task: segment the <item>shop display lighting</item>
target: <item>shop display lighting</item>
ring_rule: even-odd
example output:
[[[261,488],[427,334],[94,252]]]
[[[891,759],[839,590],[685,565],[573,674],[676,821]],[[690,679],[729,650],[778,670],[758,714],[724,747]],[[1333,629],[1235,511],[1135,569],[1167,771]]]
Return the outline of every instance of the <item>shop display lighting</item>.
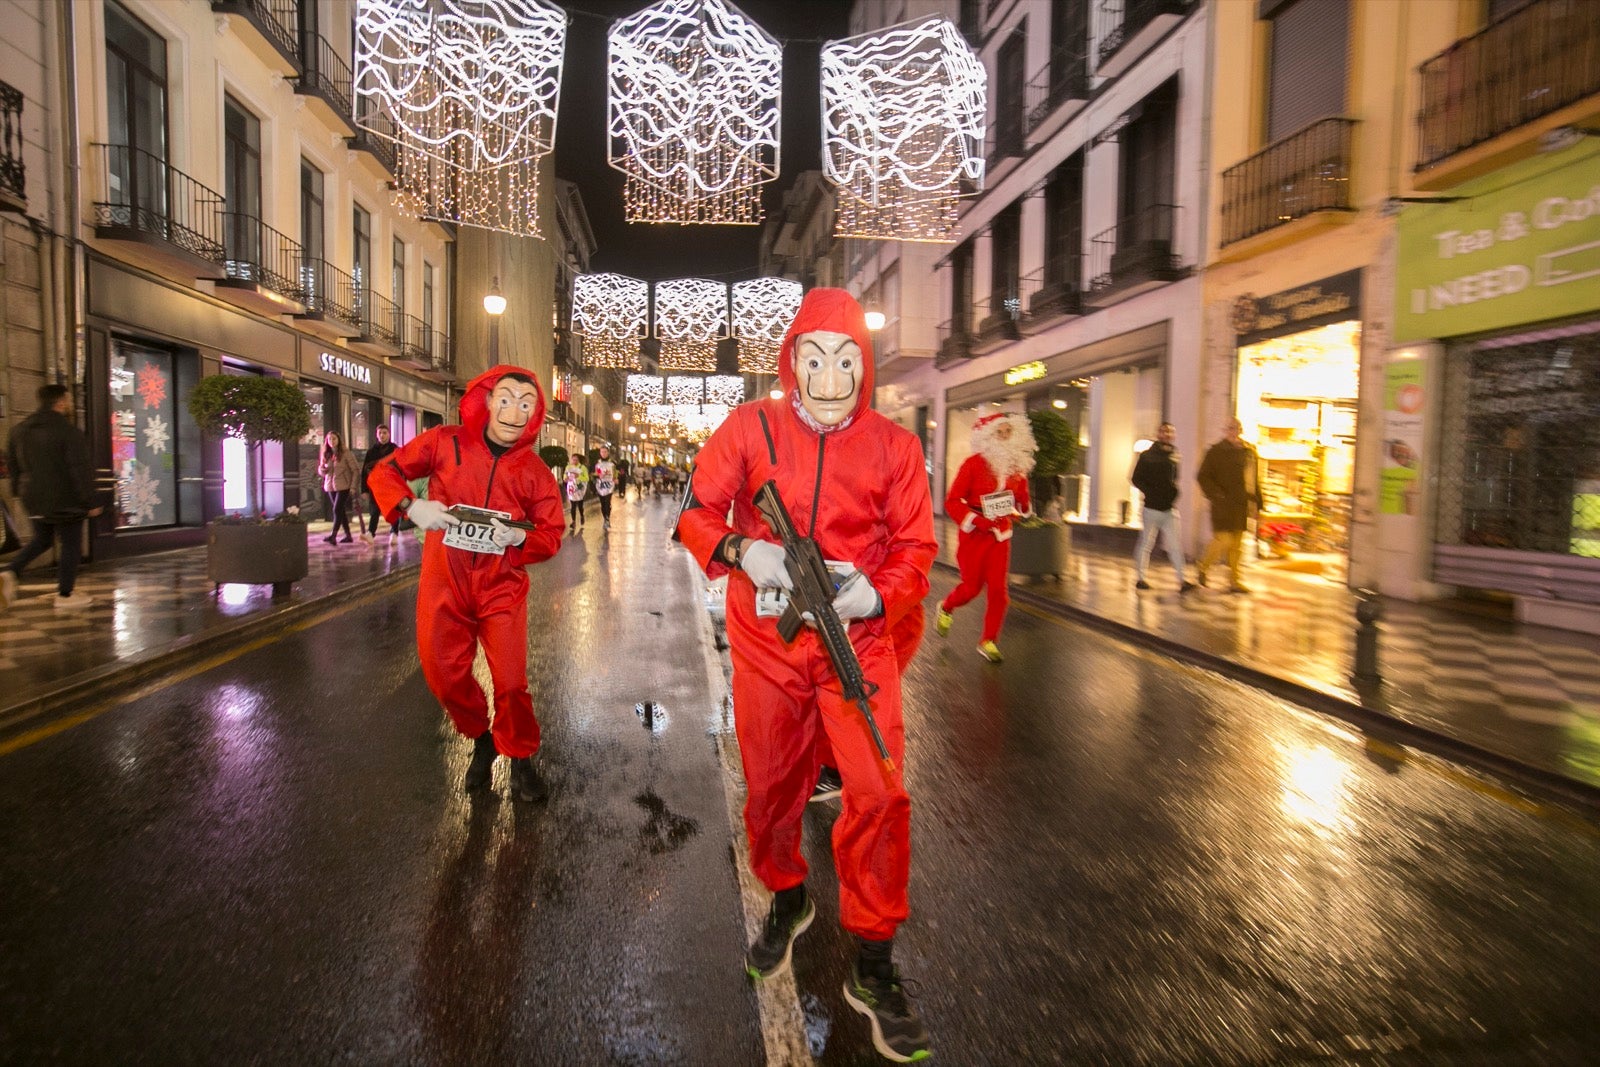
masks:
[[[539,0],[357,0],[355,23],[355,92],[377,105],[372,109],[359,108],[355,121],[369,135],[392,141],[396,149],[396,201],[406,210],[466,225],[524,236],[539,236],[538,171],[542,158],[553,150],[567,18],[559,8]]]
[[[948,243],[954,239],[958,199],[981,191],[984,177],[983,146],[986,132],[987,80],[986,70],[952,21],[932,18],[825,44],[821,52],[824,174],[838,189],[835,236]]]

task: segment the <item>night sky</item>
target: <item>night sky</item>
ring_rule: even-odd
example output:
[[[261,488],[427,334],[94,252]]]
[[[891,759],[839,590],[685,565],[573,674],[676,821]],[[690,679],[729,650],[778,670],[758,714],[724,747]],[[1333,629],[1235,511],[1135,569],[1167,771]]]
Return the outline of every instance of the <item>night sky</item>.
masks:
[[[555,155],[556,176],[578,184],[599,246],[590,268],[652,280],[680,277],[724,277],[730,281],[756,276],[761,226],[696,226],[629,224],[624,222],[623,176],[606,162],[606,41],[611,21],[647,7],[647,0],[567,0],[561,4],[570,14]],[[765,187],[765,213],[770,218],[781,205],[782,192],[801,171],[820,167],[819,40],[847,37],[850,0],[742,0],[735,6],[784,45],[782,136],[779,178]]]

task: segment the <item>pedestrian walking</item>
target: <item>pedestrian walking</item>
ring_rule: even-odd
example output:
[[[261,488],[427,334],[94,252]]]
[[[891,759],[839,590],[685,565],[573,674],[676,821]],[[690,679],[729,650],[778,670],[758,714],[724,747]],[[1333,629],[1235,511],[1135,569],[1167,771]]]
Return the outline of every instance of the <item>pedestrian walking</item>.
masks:
[[[1151,587],[1145,578],[1148,564],[1158,534],[1162,540],[1169,560],[1173,566],[1180,594],[1189,592],[1195,585],[1186,579],[1185,564],[1179,538],[1180,519],[1175,505],[1179,492],[1179,456],[1175,446],[1175,427],[1168,421],[1158,427],[1156,438],[1138,457],[1131,476],[1132,485],[1141,493],[1143,500],[1141,532],[1135,549],[1136,589],[1145,591]]]
[[[398,446],[391,441],[391,431],[387,425],[380,425],[375,429],[376,443],[367,449],[363,459],[359,487],[370,496],[370,514],[367,524],[372,536],[376,536],[381,515],[376,496],[372,494],[368,482],[372,471],[381,461],[394,453]],[[398,523],[391,524],[390,532],[391,538],[399,532]]]
[[[611,498],[616,486],[617,472],[616,464],[610,459],[610,448],[603,444],[599,449],[593,473],[593,487],[599,500],[603,521],[603,530],[610,530]]]
[[[961,581],[939,605],[935,625],[940,637],[947,636],[953,622],[953,612],[983,592],[986,604],[978,652],[993,664],[1003,661],[997,642],[1009,604],[1008,580],[1013,516],[1031,514],[1031,502],[1027,479],[1037,447],[1027,416],[1016,413],[996,413],[976,420],[969,439],[973,454],[962,463],[945,499],[945,513],[959,525],[957,559]]]
[[[578,455],[573,454],[563,473],[565,494],[570,510],[569,524],[572,533],[577,533],[582,527],[584,519],[583,505],[587,494],[590,482],[590,473]]]
[[[329,499],[330,513],[333,518],[333,528],[325,541],[330,544],[337,543],[340,528],[344,530],[343,543],[353,542],[350,524],[350,512],[352,497],[360,475],[360,469],[353,454],[345,448],[338,432],[330,431],[325,436],[320,456],[318,471],[323,480],[323,488]]]
[[[818,732],[824,733],[842,781],[842,808],[833,833],[842,926],[857,939],[858,949],[844,992],[847,1003],[870,1020],[873,1043],[882,1055],[904,1063],[928,1055],[930,1037],[908,998],[892,957],[894,934],[908,916],[910,798],[904,786],[901,687],[893,633],[906,614],[920,612],[936,547],[921,446],[917,438],[871,409],[873,374],[870,338],[859,303],[842,289],[819,288],[808,291],[779,351],[780,399],[763,398],[737,407],[700,450],[676,530],[710,578],[729,574],[726,606],[736,727],[748,794],[744,814],[754,873],[774,895],[762,932],[747,952],[746,968],[757,981],[774,978],[789,969],[793,940],[814,921],[801,845],[802,815],[819,779]],[[825,649],[813,630],[803,627],[787,646],[776,626],[791,583],[783,549],[754,509],[754,495],[771,480],[800,530],[814,539],[823,557],[848,563],[852,574],[833,599],[867,679],[878,687],[871,704],[894,766],[881,764],[857,706],[845,700]]]
[[[625,501],[631,469],[631,463],[625,458],[619,458],[616,463],[617,475],[617,494],[620,499]]]
[[[541,739],[527,680],[527,566],[551,558],[560,548],[562,525],[560,489],[535,449],[547,406],[533,372],[504,364],[486,371],[467,384],[459,407],[460,425],[435,427],[413,439],[376,467],[369,480],[384,515],[393,523],[404,513],[425,535],[416,614],[419,657],[426,682],[460,734],[474,740],[473,754],[462,784],[468,793],[488,788],[497,755],[511,758],[511,796],[522,803],[544,799],[548,792],[535,763]],[[464,523],[448,510],[456,503],[498,512],[533,526],[528,531],[501,521]],[[492,723],[485,692],[471,672],[476,650],[481,644],[487,660],[495,702]],[[407,479],[427,478],[427,498],[415,498]]]
[[[1211,446],[1203,458],[1197,481],[1210,506],[1213,536],[1198,561],[1196,581],[1202,586],[1207,586],[1209,567],[1225,555],[1229,566],[1232,593],[1245,594],[1250,592],[1240,579],[1244,534],[1251,514],[1260,509],[1259,467],[1256,450],[1241,439],[1242,425],[1237,418],[1229,418],[1223,426],[1224,437]]]
[[[13,496],[19,497],[33,521],[33,537],[0,572],[0,601],[9,606],[17,597],[18,579],[28,565],[55,544],[57,556],[57,594],[53,606],[58,610],[82,609],[93,603],[90,595],[74,592],[85,521],[101,514],[103,508],[94,505],[94,480],[87,439],[71,418],[73,407],[71,391],[64,385],[46,384],[37,391],[38,409],[14,428],[8,439],[7,459]]]

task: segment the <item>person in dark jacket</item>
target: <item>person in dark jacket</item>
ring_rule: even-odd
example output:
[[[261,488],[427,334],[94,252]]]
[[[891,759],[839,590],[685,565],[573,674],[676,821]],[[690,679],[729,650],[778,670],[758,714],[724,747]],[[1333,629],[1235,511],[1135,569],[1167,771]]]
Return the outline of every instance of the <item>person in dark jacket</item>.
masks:
[[[1208,449],[1197,477],[1198,484],[1210,503],[1213,538],[1203,552],[1197,565],[1197,581],[1202,586],[1207,585],[1207,571],[1221,556],[1226,555],[1230,570],[1231,592],[1243,594],[1250,592],[1240,580],[1244,533],[1252,510],[1259,511],[1261,504],[1257,452],[1241,439],[1242,425],[1237,418],[1230,418],[1224,425],[1224,437]]]
[[[80,557],[84,520],[100,515],[102,509],[93,505],[93,474],[86,436],[71,420],[72,396],[66,385],[48,384],[38,390],[39,409],[13,430],[8,441],[8,464],[11,472],[13,493],[19,496],[33,518],[34,537],[0,573],[0,600],[8,604],[16,598],[17,579],[29,564],[56,544],[58,593],[54,606],[61,610],[81,609],[93,602],[91,597],[73,592]]]
[[[368,493],[370,501],[370,515],[367,526],[373,537],[377,533],[380,516],[380,509],[375,496],[371,494],[368,479],[374,467],[397,450],[397,446],[390,440],[390,428],[385,425],[379,425],[375,431],[377,442],[366,450],[360,475],[360,490]],[[391,537],[399,533],[398,524],[392,524],[390,531]]]
[[[1161,537],[1178,582],[1180,594],[1186,593],[1195,586],[1185,578],[1185,564],[1179,538],[1179,516],[1175,506],[1178,495],[1179,456],[1175,447],[1175,426],[1164,421],[1158,429],[1156,440],[1140,454],[1131,476],[1132,485],[1143,495],[1142,526],[1135,553],[1136,573],[1136,589],[1145,590],[1151,588],[1146,579],[1147,567],[1157,536]]]

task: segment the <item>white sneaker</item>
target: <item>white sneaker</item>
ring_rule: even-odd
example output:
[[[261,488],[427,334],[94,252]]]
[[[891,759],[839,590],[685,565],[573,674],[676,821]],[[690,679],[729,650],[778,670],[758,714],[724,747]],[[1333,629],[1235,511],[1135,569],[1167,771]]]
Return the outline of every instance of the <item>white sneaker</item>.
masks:
[[[93,598],[86,594],[78,593],[70,596],[62,596],[58,594],[55,598],[54,605],[56,610],[74,610],[86,608],[93,603]]]
[[[17,599],[17,581],[15,573],[8,567],[0,569],[0,605],[9,605]]]

